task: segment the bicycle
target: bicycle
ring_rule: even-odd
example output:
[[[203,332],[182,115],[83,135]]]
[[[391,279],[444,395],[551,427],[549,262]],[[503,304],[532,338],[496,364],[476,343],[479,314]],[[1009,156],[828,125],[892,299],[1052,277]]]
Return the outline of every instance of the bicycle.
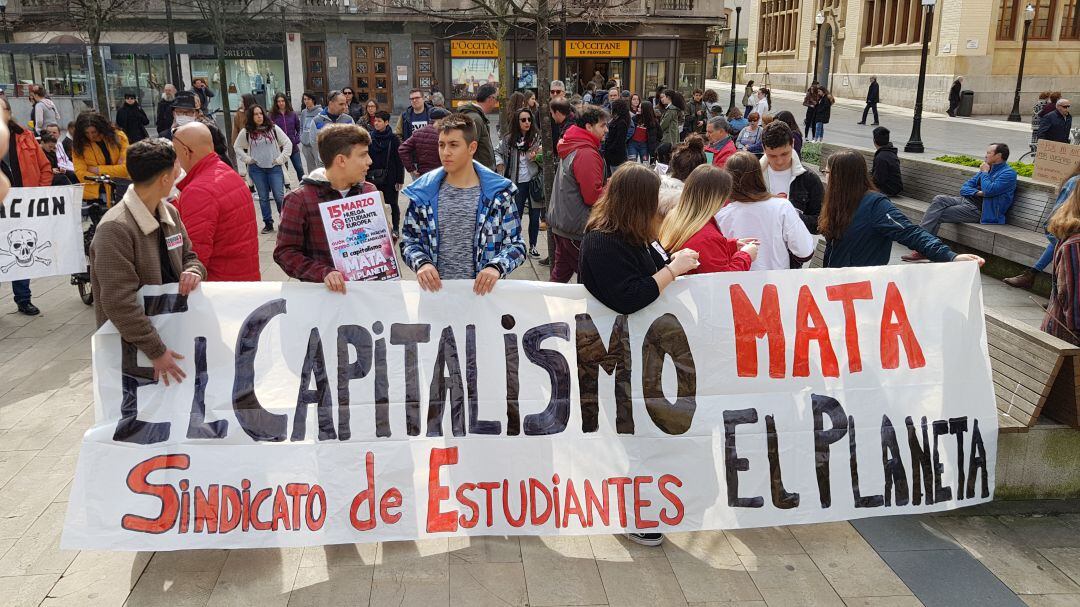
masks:
[[[87,259],[87,271],[71,274],[70,284],[76,286],[81,300],[86,305],[92,305],[94,300],[91,285],[89,262],[89,250],[98,224],[108,208],[119,201],[117,195],[123,185],[109,177],[109,175],[98,175],[86,176],[83,180],[111,188],[113,198],[109,204],[105,204],[105,189],[101,188],[98,200],[84,201],[86,205],[83,209],[90,220],[90,225],[84,232],[84,253]],[[120,192],[119,197],[123,197]]]

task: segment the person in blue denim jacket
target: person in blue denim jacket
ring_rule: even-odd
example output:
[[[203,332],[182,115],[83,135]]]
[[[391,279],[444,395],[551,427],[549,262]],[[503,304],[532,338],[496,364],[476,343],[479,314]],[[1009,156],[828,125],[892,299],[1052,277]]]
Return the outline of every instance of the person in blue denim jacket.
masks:
[[[1018,288],[1029,289],[1033,287],[1037,275],[1045,269],[1051,262],[1059,239],[1047,231],[1046,236],[1049,242],[1043,253],[1032,268],[1027,270],[1020,275],[1004,279],[1005,284]],[[1053,215],[1069,197],[1080,181],[1080,162],[1074,167],[1073,175],[1064,182],[1049,216]]]

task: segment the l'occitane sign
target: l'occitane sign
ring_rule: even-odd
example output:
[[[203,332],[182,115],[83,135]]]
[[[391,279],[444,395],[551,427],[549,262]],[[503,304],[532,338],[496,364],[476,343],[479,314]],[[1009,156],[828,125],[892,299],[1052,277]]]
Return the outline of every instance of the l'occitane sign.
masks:
[[[567,40],[566,57],[628,57],[630,54],[630,40]]]
[[[451,57],[458,58],[497,58],[499,54],[499,49],[497,41],[491,40],[470,39],[468,40],[451,40]]]

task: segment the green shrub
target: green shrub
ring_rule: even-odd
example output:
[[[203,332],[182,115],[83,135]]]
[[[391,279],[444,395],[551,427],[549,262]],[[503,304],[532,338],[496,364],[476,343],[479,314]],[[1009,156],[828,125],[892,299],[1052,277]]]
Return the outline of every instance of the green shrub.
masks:
[[[967,155],[944,155],[935,158],[937,161],[976,168],[980,167],[984,160]],[[1014,161],[1007,163],[1017,172],[1018,176],[1031,177],[1033,173],[1033,164],[1023,163]]]
[[[821,155],[821,143],[807,142],[803,146],[800,155],[800,159],[804,162],[816,165],[820,165]]]

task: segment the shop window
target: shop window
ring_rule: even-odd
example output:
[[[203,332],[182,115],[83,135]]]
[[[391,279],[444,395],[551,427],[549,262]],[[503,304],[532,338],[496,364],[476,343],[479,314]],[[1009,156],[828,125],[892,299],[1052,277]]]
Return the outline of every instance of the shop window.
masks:
[[[799,0],[760,0],[758,31],[759,52],[765,53],[772,52],[790,52],[795,50],[799,18]]]
[[[453,100],[475,100],[476,91],[482,84],[491,83],[498,86],[498,60],[493,58],[483,58],[479,59],[467,58],[456,58],[451,60],[452,96]]]
[[[1029,0],[1035,9],[1035,13],[1034,18],[1030,27],[1029,36],[1030,40],[1050,40],[1052,37],[1052,30],[1056,0]]]
[[[267,108],[276,93],[284,91],[284,61],[275,59],[226,59],[227,90],[229,98],[229,107],[234,109],[239,107],[242,94],[255,94],[258,103]],[[217,59],[191,59],[192,78],[205,77],[209,87],[215,92],[215,97],[210,100],[210,111],[220,110],[222,106],[220,99],[220,82]]]
[[[535,62],[518,62],[516,65],[516,90],[525,90],[530,89],[535,91],[538,87],[537,67]]]
[[[999,16],[996,33],[996,40],[1014,40],[1016,36],[1016,25],[1018,9],[1021,0],[999,0]]]
[[[701,86],[702,80],[702,60],[697,59],[693,60],[679,60],[679,72],[678,89],[682,91],[690,91]]]
[[[1067,0],[1063,7],[1063,16],[1061,26],[1059,40],[1076,40],[1080,39],[1080,2],[1077,0]]]
[[[663,60],[649,60],[645,61],[644,72],[644,90],[647,96],[653,94],[659,85],[667,85],[667,76],[666,72],[667,62]]]

